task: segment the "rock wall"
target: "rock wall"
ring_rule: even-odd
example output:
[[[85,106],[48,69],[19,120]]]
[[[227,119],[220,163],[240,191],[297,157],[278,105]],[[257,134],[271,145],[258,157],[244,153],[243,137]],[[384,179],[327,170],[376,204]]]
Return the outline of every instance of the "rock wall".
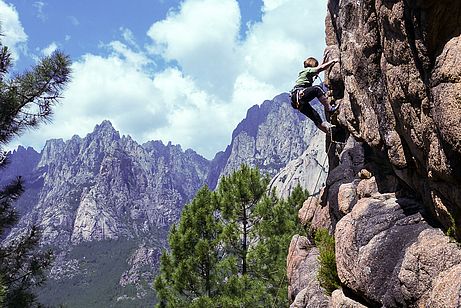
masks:
[[[434,1],[330,0],[328,4],[328,15],[326,24],[327,52],[331,56],[339,56],[342,61],[329,72],[328,81],[335,90],[334,95],[343,103],[337,120],[352,135],[383,155],[399,180],[415,192],[432,215],[447,229],[452,227],[454,218],[458,239],[461,233],[461,155],[461,60],[458,56],[461,51],[461,1]]]
[[[461,240],[461,61],[458,57],[461,50],[461,1],[435,1],[329,0],[326,24],[326,58],[340,57],[340,62],[327,72],[326,81],[333,90],[333,95],[341,104],[340,111],[330,120],[339,126],[339,133],[346,136],[346,143],[332,145],[328,154],[330,168],[325,189],[320,196],[307,200],[300,212],[300,219],[314,228],[326,227],[334,234],[336,242],[336,263],[342,288],[334,292],[329,299],[329,307],[461,307],[461,247],[454,239]],[[308,302],[302,307],[322,307]]]

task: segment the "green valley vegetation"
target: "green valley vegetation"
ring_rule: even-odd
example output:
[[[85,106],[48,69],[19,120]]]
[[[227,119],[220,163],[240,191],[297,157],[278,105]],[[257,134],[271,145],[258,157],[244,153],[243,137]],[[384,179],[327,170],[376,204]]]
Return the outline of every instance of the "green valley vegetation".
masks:
[[[22,74],[14,74],[10,72],[12,66],[11,53],[8,48],[0,42],[0,168],[7,164],[7,158],[3,148],[10,141],[25,130],[50,119],[53,108],[60,98],[64,87],[68,82],[70,77],[70,58],[60,52],[56,52],[40,61],[36,66]],[[7,307],[29,307],[35,302],[37,296],[31,291],[45,280],[45,270],[51,263],[52,255],[50,251],[38,251],[37,246],[40,239],[40,231],[36,226],[32,226],[13,240],[2,243],[0,247],[0,305]],[[15,201],[20,197],[24,190],[22,179],[19,177],[0,189],[0,238],[4,239],[8,230],[15,226],[18,221],[18,215],[14,207]]]
[[[123,273],[128,271],[129,266],[127,261],[141,243],[133,239],[119,239],[111,240],[88,242],[81,243],[71,248],[68,257],[68,261],[75,261],[75,269],[72,270],[72,262],[64,268],[69,272],[58,279],[49,278],[38,292],[40,302],[47,307],[112,307],[116,308],[129,307],[151,307],[155,299],[154,292],[149,284],[153,281],[151,277],[145,281],[139,281],[140,285],[145,284],[144,288],[138,289],[132,284],[123,286],[119,283]]]
[[[287,251],[292,235],[303,231],[297,219],[298,210],[308,194],[298,186],[287,200],[277,198],[274,191],[267,191],[269,178],[261,175],[258,169],[243,165],[240,169],[232,174],[221,179],[218,187],[214,193],[205,186],[198,192],[190,204],[186,205],[178,224],[172,227],[169,236],[170,251],[165,251],[161,257],[160,272],[154,283],[158,301],[157,307],[267,307],[276,302],[278,306],[288,306],[286,272],[286,263]]]

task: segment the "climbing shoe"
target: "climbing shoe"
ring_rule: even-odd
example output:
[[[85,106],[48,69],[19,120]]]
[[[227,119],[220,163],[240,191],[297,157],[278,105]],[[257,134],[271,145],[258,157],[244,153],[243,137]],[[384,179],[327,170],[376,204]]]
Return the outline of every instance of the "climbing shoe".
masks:
[[[324,121],[323,123],[322,121],[322,126],[324,126],[327,130],[331,130],[332,128],[336,127],[335,125],[328,122],[329,121]]]

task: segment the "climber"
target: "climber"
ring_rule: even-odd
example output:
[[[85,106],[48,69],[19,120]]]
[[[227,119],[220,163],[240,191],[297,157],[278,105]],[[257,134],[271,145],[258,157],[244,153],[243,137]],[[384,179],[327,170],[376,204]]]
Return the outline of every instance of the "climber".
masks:
[[[314,79],[317,78],[319,73],[329,68],[334,64],[340,60],[337,58],[319,65],[317,59],[310,57],[304,61],[304,69],[299,74],[294,87],[290,92],[291,100],[291,105],[305,115],[310,118],[319,129],[326,133],[335,126],[326,121],[323,121],[317,111],[310,105],[310,101],[317,97],[324,107],[326,112],[333,113],[338,109],[339,105],[335,104],[327,98],[324,91],[320,85],[313,85]]]

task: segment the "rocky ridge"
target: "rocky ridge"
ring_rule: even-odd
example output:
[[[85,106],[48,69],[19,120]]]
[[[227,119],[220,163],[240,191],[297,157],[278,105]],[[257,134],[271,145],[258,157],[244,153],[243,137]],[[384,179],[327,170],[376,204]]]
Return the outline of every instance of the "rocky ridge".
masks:
[[[461,102],[459,98],[461,64],[459,60],[461,24],[461,3],[445,1],[347,1],[329,0],[326,24],[326,58],[340,57],[341,61],[328,72],[326,80],[334,89],[333,94],[342,104],[338,115],[332,120],[340,127],[347,140],[345,144],[333,144],[329,153],[329,171],[326,187],[318,198],[309,198],[300,212],[300,217],[313,228],[328,228],[336,238],[336,263],[342,290],[335,290],[329,299],[328,307],[461,307],[461,280],[459,274],[461,263],[461,249],[459,245],[461,222],[460,208],[461,204],[460,144]],[[324,307],[300,292],[292,296],[294,303],[303,303],[300,307]],[[289,273],[294,278],[298,273]]]

